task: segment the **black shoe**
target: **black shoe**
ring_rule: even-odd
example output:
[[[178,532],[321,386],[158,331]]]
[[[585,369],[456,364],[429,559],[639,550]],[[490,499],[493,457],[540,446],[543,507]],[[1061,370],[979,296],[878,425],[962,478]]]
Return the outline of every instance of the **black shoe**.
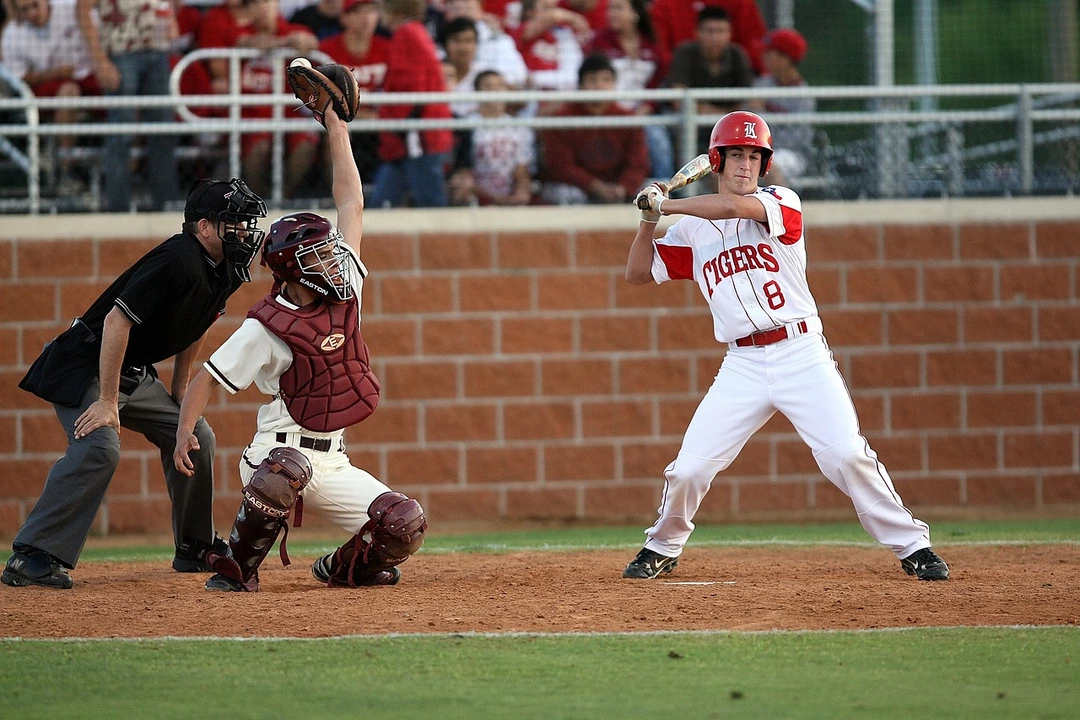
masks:
[[[329,582],[331,573],[331,565],[334,552],[330,553],[315,560],[311,567],[312,574],[315,579],[325,584]]]
[[[206,561],[206,553],[211,550],[222,555],[227,554],[228,546],[225,540],[215,535],[214,541],[210,544],[197,541],[186,541],[177,547],[172,564],[174,571],[183,573],[214,572]]]
[[[314,578],[324,584],[330,584],[332,561],[334,553],[330,553],[315,560],[311,567],[311,571]],[[364,586],[372,586],[395,585],[399,582],[401,575],[400,571],[396,566],[379,572],[359,585]]]
[[[245,590],[242,584],[222,574],[215,574],[205,583],[205,589],[210,591],[231,592],[244,592]]]
[[[917,551],[908,557],[900,560],[902,568],[907,574],[917,576],[919,580],[933,581],[949,579],[949,569],[946,563],[930,548],[925,548]]]
[[[34,548],[23,551],[16,551],[10,556],[0,579],[4,584],[14,587],[21,587],[35,585],[60,589],[72,589],[73,581],[67,571],[57,559],[48,553]]]
[[[664,556],[646,548],[642,549],[628,565],[623,573],[623,578],[652,579],[663,573],[670,573],[677,565],[679,559]]]

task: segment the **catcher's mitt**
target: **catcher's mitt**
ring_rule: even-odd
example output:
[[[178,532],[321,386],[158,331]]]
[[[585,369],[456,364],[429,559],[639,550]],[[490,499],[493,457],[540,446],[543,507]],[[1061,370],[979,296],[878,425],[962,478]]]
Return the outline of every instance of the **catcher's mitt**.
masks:
[[[297,60],[287,68],[287,78],[291,88],[298,99],[311,110],[317,121],[324,125],[324,115],[331,107],[343,121],[348,122],[354,118],[358,110],[360,94],[358,84],[352,72],[340,64],[328,64],[313,68],[310,64]]]

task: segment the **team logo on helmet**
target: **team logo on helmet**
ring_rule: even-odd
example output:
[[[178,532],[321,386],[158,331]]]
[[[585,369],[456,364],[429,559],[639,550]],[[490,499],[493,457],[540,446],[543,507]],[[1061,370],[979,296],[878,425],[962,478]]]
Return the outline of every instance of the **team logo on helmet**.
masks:
[[[744,122],[744,133],[747,138],[757,138],[756,129],[756,124],[753,122]]]
[[[319,346],[325,352],[330,352],[336,350],[344,344],[345,340],[345,336],[339,332],[326,337]]]

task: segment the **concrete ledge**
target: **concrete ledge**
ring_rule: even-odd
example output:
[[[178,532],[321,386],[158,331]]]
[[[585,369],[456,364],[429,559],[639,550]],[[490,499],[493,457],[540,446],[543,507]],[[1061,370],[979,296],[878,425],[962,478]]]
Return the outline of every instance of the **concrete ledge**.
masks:
[[[365,231],[379,234],[510,232],[533,232],[624,229],[630,234],[637,228],[637,211],[627,205],[607,206],[369,210],[365,216]],[[803,206],[811,236],[815,227],[872,224],[932,224],[1048,221],[1080,219],[1080,199],[1069,197],[876,201],[808,202]],[[181,213],[143,213],[139,214],[108,214],[22,215],[0,216],[0,239],[26,239],[164,237],[179,231],[182,221]],[[286,215],[287,211],[271,211],[271,220]],[[333,220],[334,212],[324,213]],[[662,226],[673,220],[665,218]]]

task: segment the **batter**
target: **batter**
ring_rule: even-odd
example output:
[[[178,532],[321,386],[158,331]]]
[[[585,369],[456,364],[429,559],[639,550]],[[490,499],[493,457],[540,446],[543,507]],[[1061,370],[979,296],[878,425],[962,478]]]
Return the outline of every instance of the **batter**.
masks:
[[[864,530],[896,554],[904,571],[923,580],[948,580],[949,568],[931,549],[929,528],[904,506],[883,464],[861,433],[854,405],[822,331],[822,324],[806,278],[806,255],[800,197],[788,187],[757,187],[758,179],[768,172],[773,152],[770,130],[764,120],[751,112],[734,112],[724,116],[713,129],[708,150],[713,171],[718,175],[718,193],[683,199],[668,199],[655,183],[638,195],[649,199],[629,254],[625,278],[632,284],[686,280],[696,282],[710,307],[716,340],[729,346],[721,368],[690,422],[675,460],[667,467],[659,520],[645,532],[648,540],[622,576],[646,579],[673,571],[694,527],[693,519],[714,477],[734,461],[750,437],[777,411],[784,413],[810,448],[822,473],[851,499]],[[660,239],[653,240],[656,221],[667,214],[684,214]]]

